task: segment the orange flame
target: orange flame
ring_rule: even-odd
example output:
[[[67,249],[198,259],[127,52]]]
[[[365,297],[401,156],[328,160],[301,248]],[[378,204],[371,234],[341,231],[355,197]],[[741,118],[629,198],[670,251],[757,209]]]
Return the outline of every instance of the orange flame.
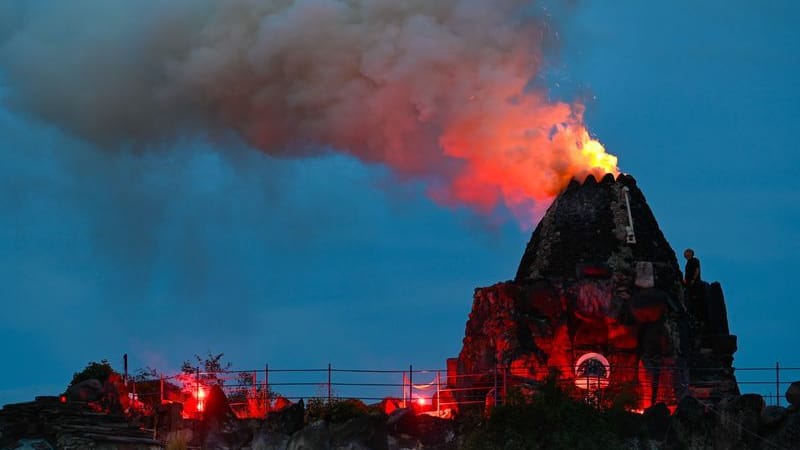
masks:
[[[487,114],[482,107],[448,130],[440,141],[445,153],[465,163],[447,192],[434,194],[440,200],[476,205],[481,212],[489,212],[502,203],[525,225],[530,225],[540,217],[551,200],[574,178],[583,181],[589,174],[598,179],[608,173],[618,175],[617,158],[607,152],[599,141],[591,137],[583,121],[584,107],[580,104],[548,103],[535,93],[498,108],[497,114]]]

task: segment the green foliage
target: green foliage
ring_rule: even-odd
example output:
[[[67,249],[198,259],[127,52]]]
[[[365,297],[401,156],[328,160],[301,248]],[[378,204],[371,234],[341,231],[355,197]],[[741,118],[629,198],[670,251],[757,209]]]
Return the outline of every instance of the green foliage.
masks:
[[[223,363],[222,360],[224,353],[220,353],[215,355],[208,351],[206,357],[204,358],[199,355],[194,355],[195,361],[185,360],[182,365],[181,369],[184,373],[191,374],[195,373],[196,368],[199,367],[202,372],[214,373],[227,371],[231,369],[232,363],[229,362]]]
[[[265,396],[265,387],[263,383],[257,382],[256,374],[251,372],[239,372],[236,377],[236,384],[228,394],[228,400],[232,403],[244,403],[251,399],[262,399],[266,398],[270,400],[276,399],[277,395],[268,389]]]
[[[137,370],[136,374],[131,377],[132,380],[139,382],[141,382],[153,380],[157,380],[161,378],[163,374],[156,369],[146,366],[145,368],[141,368]]]
[[[317,420],[324,420],[334,423],[342,423],[354,418],[369,414],[369,408],[362,401],[355,399],[333,399],[329,401],[321,398],[311,398],[306,405],[306,411],[305,415],[306,423],[311,423]]]
[[[549,381],[542,386],[531,399],[527,399],[518,391],[510,390],[506,404],[496,407],[488,418],[472,424],[472,431],[467,433],[463,448],[468,450],[517,449],[533,450],[538,449],[612,449],[625,448],[623,440],[641,428],[640,417],[626,412],[620,407],[605,409],[598,408],[586,402],[576,400],[557,387],[554,381]]]
[[[91,361],[82,371],[74,373],[72,380],[69,386],[91,379],[96,379],[103,383],[105,383],[109,378],[111,374],[115,373],[108,360],[104,359],[99,362]]]
[[[209,351],[205,358],[198,355],[194,355],[195,361],[185,360],[180,368],[183,373],[191,375],[195,374],[198,367],[202,373],[201,378],[206,385],[212,384],[223,385],[224,381],[219,374],[230,370],[233,364],[229,362],[223,363],[222,359],[225,353],[221,353],[214,355]]]

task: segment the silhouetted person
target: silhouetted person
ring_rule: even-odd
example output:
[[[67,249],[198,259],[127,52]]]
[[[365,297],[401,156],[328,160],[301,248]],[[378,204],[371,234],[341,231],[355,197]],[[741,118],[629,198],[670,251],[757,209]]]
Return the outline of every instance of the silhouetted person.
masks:
[[[701,268],[699,259],[695,257],[694,249],[685,249],[684,254],[686,261],[684,273],[684,278],[683,282],[687,290],[689,298],[688,306],[690,311],[693,311],[698,318],[705,320],[706,316],[702,301],[704,297],[703,294],[704,287],[701,278]]]
[[[701,268],[699,259],[695,257],[694,249],[686,249],[684,252],[684,256],[687,262],[686,262],[684,274],[684,284],[691,289],[692,287],[697,286],[701,283]]]

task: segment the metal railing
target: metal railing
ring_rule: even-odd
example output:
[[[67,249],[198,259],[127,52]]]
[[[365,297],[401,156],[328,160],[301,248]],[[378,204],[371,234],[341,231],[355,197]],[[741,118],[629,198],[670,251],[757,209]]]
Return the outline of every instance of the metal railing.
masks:
[[[735,372],[738,384],[742,393],[754,393],[762,395],[768,405],[773,405],[780,406],[785,404],[785,394],[786,390],[792,382],[800,381],[800,366],[783,366],[777,361],[773,367],[737,367]]]
[[[524,374],[512,368],[500,366],[487,372],[466,374],[448,374],[445,369],[416,369],[410,364],[407,369],[341,369],[331,365],[321,368],[272,368],[265,364],[263,369],[203,372],[196,368],[195,372],[164,376],[159,379],[129,381],[129,389],[141,401],[165,402],[177,389],[186,392],[211,384],[219,384],[231,398],[253,402],[265,413],[270,411],[277,397],[291,401],[314,399],[326,401],[357,399],[369,404],[380,402],[388,398],[402,406],[424,401],[427,409],[439,412],[445,409],[473,404],[485,404],[488,393],[493,393],[494,403],[500,404],[504,402],[510,386],[529,380],[543,380],[553,369],[571,373],[572,367],[541,367],[534,371],[526,370]],[[777,363],[772,367],[737,367],[732,370],[741,392],[760,394],[769,405],[781,405],[786,390],[791,382],[800,380],[800,367],[785,367]],[[716,372],[727,369],[677,366],[652,366],[641,365],[634,367],[610,367],[610,378],[612,386],[618,380],[636,380],[640,384],[646,375],[670,372],[670,381],[675,389],[713,385],[715,381],[704,382],[687,378],[689,372],[697,374],[706,370]],[[561,383],[575,384],[572,379],[562,379]]]

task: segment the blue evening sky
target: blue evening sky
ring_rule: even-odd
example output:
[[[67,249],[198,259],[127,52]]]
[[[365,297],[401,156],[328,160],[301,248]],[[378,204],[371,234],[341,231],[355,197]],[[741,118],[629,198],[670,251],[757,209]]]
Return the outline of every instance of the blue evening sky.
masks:
[[[132,368],[151,366],[170,372],[195,353],[223,352],[236,368],[334,366],[357,368],[443,367],[446,358],[458,355],[474,288],[512,278],[531,231],[432,203],[419,185],[395,183],[387,170],[335,155],[299,160],[276,160],[249,148],[231,148],[189,137],[160,152],[131,153],[101,151],[41,120],[0,106],[0,340],[4,352],[0,374],[0,404],[61,392],[73,373],[90,361],[106,358],[121,370],[121,355],[128,352]],[[704,279],[723,282],[732,332],[740,337],[735,366],[799,365],[800,304],[795,297],[800,245],[800,156],[797,149],[800,95],[800,33],[797,26],[800,9],[796,1],[703,1],[647,2],[630,0],[613,2],[585,1],[571,7],[561,25],[561,48],[553,53],[546,81],[556,99],[588,98],[588,126],[619,159],[622,170],[636,177],[667,238],[676,250],[694,246],[703,264]]]

